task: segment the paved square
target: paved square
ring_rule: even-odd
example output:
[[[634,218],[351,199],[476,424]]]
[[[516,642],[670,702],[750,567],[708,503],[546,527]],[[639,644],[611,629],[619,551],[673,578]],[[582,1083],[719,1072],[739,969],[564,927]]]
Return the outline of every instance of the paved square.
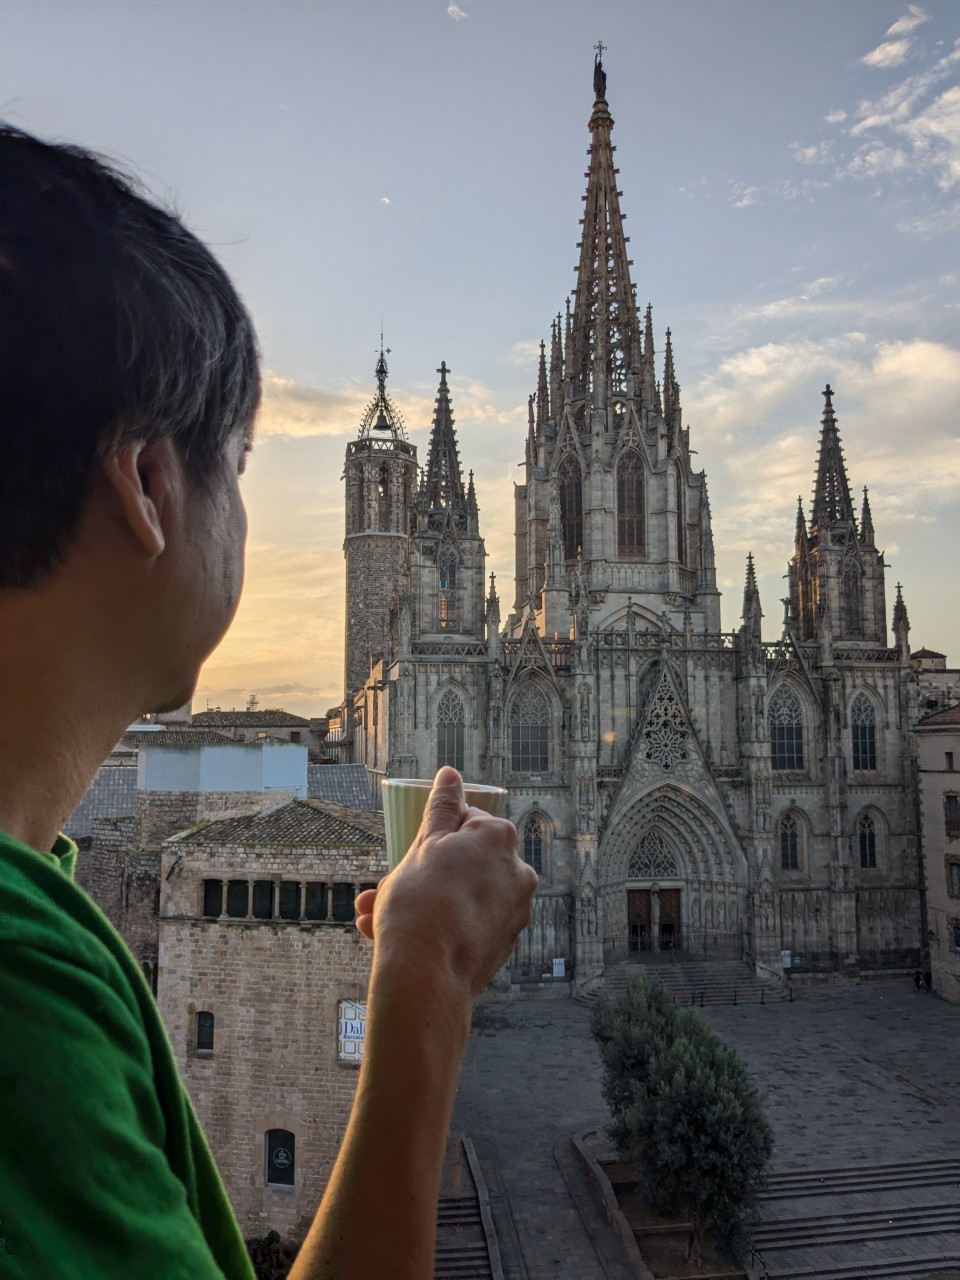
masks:
[[[758,1087],[776,1136],[773,1172],[926,1159],[955,1154],[960,1146],[960,1009],[912,989],[906,979],[803,989],[794,1003],[708,1008],[704,1012],[718,1033],[742,1055]],[[491,1001],[481,1007],[463,1071],[452,1136],[467,1133],[475,1143],[489,1191],[506,1277],[625,1280],[631,1273],[569,1156],[566,1139],[585,1128],[604,1126],[607,1116],[600,1090],[600,1063],[589,1032],[590,1010],[569,1001]]]

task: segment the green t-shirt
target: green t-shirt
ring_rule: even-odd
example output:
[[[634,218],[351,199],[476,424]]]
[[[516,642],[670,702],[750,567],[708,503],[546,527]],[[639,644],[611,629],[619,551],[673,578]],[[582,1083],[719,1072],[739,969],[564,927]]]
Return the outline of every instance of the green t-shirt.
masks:
[[[252,1280],[254,1272],[211,1154],[180,1079],[158,1008],[134,957],[104,915],[72,879],[77,848],[62,836],[52,853],[44,855],[0,833],[0,1277],[4,1280],[140,1280]]]

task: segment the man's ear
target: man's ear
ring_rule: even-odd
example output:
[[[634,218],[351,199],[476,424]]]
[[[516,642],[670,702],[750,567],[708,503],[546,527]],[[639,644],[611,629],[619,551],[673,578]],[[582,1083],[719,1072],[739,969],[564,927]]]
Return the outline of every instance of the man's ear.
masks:
[[[134,537],[152,560],[163,554],[166,543],[164,525],[170,502],[179,486],[180,464],[173,441],[162,439],[150,443],[136,441],[120,446],[109,454],[104,463],[104,478],[118,498],[122,515]]]

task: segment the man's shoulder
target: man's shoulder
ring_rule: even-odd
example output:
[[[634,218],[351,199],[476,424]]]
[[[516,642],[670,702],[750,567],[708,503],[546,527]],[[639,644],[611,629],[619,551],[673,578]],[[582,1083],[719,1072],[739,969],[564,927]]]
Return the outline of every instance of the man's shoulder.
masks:
[[[72,879],[55,855],[38,853],[0,831],[0,950],[24,947],[43,951],[95,972],[113,985],[125,981],[124,944],[119,935],[90,897]],[[72,857],[64,855],[63,862],[72,865]]]

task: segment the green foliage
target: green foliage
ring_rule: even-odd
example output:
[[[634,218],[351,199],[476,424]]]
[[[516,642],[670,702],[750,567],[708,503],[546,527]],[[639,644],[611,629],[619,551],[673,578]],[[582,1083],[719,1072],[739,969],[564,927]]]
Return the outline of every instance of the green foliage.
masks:
[[[666,1216],[689,1216],[693,1228],[688,1253],[698,1257],[703,1233],[707,1229],[724,1255],[735,1259],[747,1248],[773,1140],[757,1095],[738,1056],[719,1039],[696,1010],[677,1008],[671,996],[659,986],[640,979],[631,984],[624,998],[596,1008],[592,1026],[604,1064],[603,1092],[613,1117],[609,1132],[621,1156],[634,1164],[642,1192],[652,1208]]]

